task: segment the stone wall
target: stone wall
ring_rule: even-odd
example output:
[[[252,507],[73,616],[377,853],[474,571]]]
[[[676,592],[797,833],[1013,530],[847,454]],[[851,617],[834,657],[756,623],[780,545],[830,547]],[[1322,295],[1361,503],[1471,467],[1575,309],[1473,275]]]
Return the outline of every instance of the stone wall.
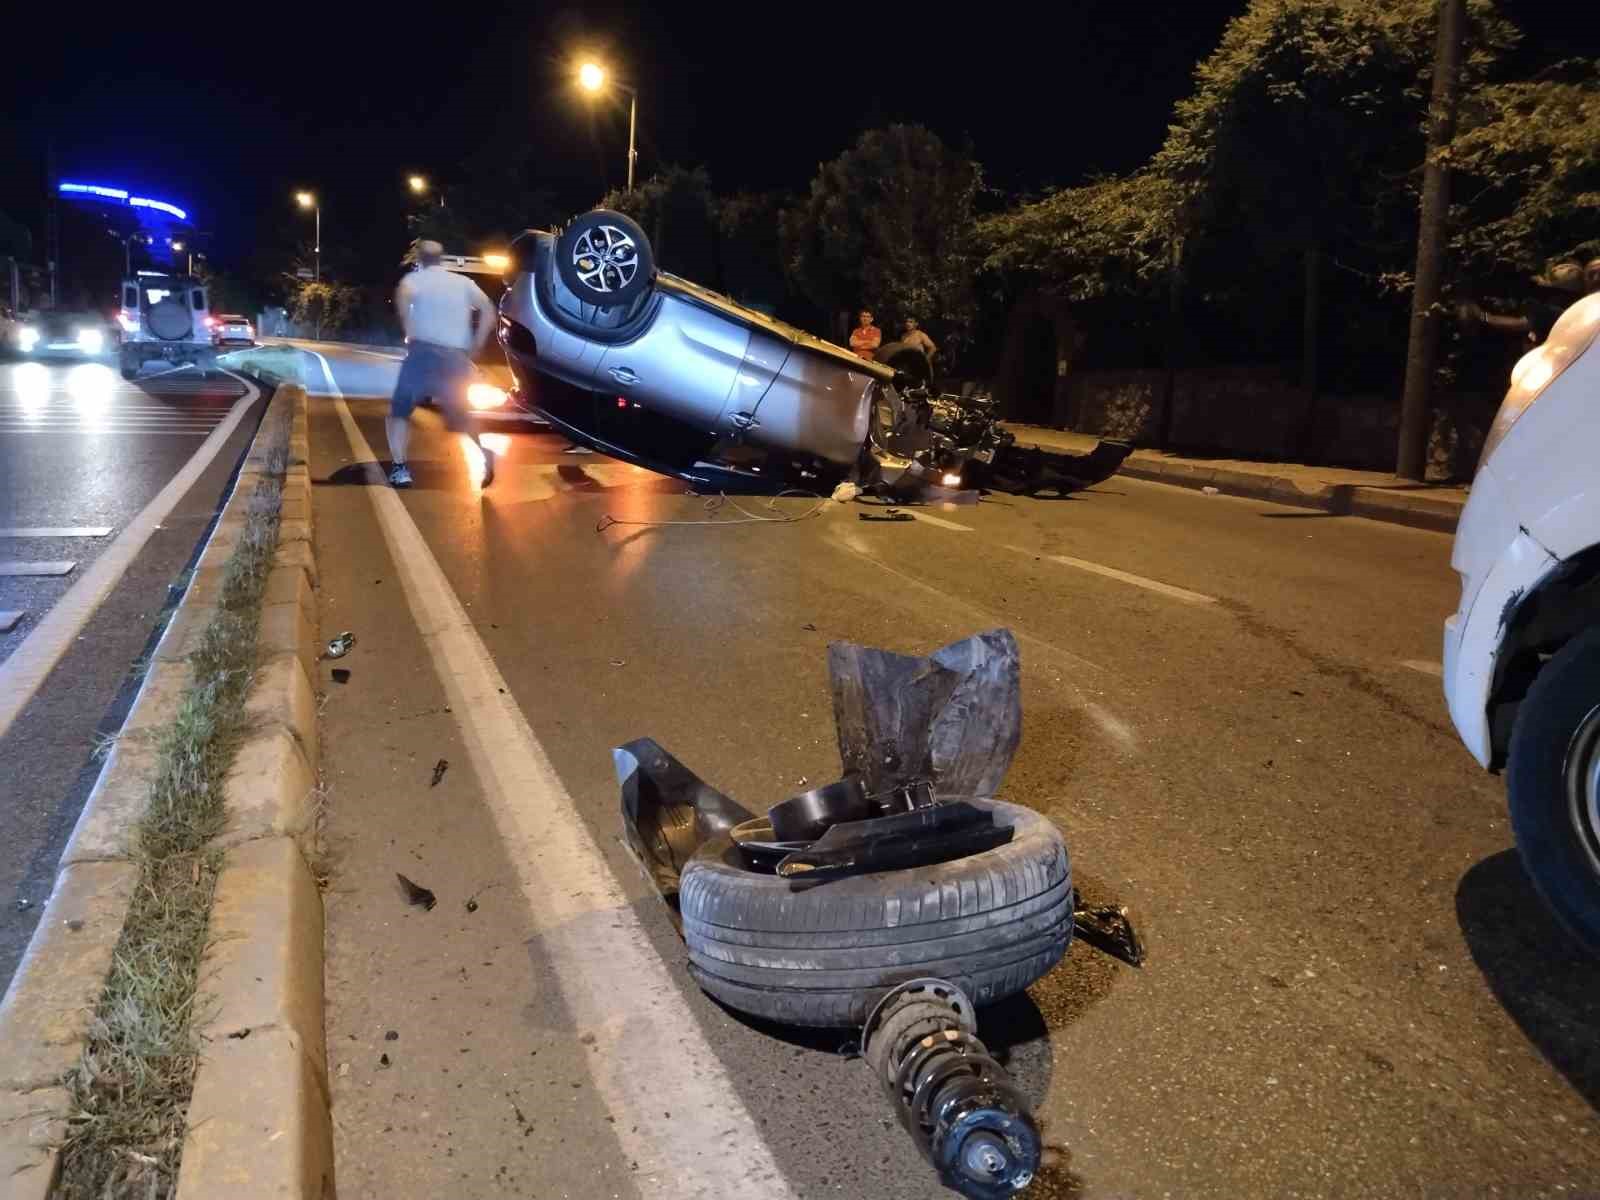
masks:
[[[1186,369],[1176,374],[1170,451],[1218,457],[1291,461],[1374,470],[1392,470],[1396,449],[1399,397],[1375,394],[1319,396],[1313,413],[1306,394],[1286,370],[1269,366]],[[1168,384],[1166,372],[1157,368],[1074,372],[1066,381],[1056,404],[1056,424],[1082,432],[1131,439],[1141,446],[1154,446],[1158,440],[1161,410]],[[1500,396],[1446,391],[1437,400],[1430,445],[1430,476],[1438,478],[1469,479]]]

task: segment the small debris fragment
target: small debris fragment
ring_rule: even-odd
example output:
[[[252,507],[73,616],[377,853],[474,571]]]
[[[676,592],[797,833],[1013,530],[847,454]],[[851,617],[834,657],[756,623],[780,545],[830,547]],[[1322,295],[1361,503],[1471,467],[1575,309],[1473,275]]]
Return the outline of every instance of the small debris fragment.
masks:
[[[1220,492],[1218,487],[1208,485],[1201,488],[1202,493],[1206,495],[1218,495]]]
[[[430,787],[436,787],[444,776],[449,766],[448,759],[440,758],[433,767]]]
[[[610,665],[614,667],[621,667],[626,665],[626,660],[615,658],[610,659]]]
[[[342,1078],[350,1076],[350,1065],[347,1061],[338,1065],[337,1075]]]
[[[397,1041],[400,1035],[397,1030],[388,1030],[385,1034],[385,1040],[390,1042]]]
[[[333,681],[340,684],[347,684],[352,674],[349,669],[341,668],[334,668],[331,673]]]
[[[830,498],[835,502],[844,503],[852,502],[860,496],[862,490],[858,484],[851,482],[842,482],[835,487]]]
[[[468,913],[475,913],[478,909],[478,904],[476,900],[469,898],[465,903],[465,908]]]
[[[432,910],[436,904],[436,896],[432,891],[415,883],[402,874],[397,872],[397,878],[403,889],[407,902],[412,905],[422,907],[426,910]]]
[[[808,622],[802,625],[802,630],[814,632],[817,631],[817,626],[813,623]]]
[[[355,642],[355,637],[351,631],[343,631],[328,642],[326,649],[326,658],[340,658],[348,654]]]
[[[32,901],[26,898],[17,898],[15,907],[18,912],[26,912],[32,905]]]
[[[79,919],[70,919],[63,923],[70,932],[81,932],[85,924],[83,920]]]
[[[379,1064],[378,1064],[380,1068],[388,1068],[391,1064],[390,1059],[387,1053],[383,1053],[380,1057]]]
[[[248,1026],[230,1033],[226,1036],[230,1039],[242,1040],[250,1036],[251,1030]]]
[[[884,515],[875,515],[867,513],[858,513],[858,519],[862,521],[879,522],[910,522],[915,519],[910,513],[891,509]]]

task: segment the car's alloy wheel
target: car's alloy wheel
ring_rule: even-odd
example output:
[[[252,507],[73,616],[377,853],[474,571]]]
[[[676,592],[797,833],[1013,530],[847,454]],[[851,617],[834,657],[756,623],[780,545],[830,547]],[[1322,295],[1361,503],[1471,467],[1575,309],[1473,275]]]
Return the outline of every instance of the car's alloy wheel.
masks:
[[[1579,843],[1597,877],[1600,878],[1600,704],[1589,711],[1575,732],[1567,754],[1564,774],[1568,806],[1568,814]]]
[[[563,283],[581,303],[612,310],[631,303],[650,286],[654,273],[654,254],[642,229],[626,215],[608,210],[595,210],[578,216],[557,238],[555,261]]]
[[[630,283],[638,270],[639,260],[637,244],[626,232],[613,225],[604,224],[580,234],[574,247],[573,262],[580,279],[598,292],[615,293]]]

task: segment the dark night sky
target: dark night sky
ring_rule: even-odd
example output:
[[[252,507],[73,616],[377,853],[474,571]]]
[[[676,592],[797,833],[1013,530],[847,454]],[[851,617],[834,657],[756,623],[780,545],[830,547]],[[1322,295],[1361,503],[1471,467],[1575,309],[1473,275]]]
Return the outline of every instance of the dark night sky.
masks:
[[[572,54],[594,47],[640,88],[640,174],[666,162],[707,165],[720,189],[803,188],[819,162],[840,152],[862,128],[892,120],[919,121],[972,150],[997,187],[1016,193],[1137,166],[1160,144],[1172,102],[1190,89],[1192,70],[1245,0],[970,8],[963,17],[939,17],[919,6],[591,5],[430,6],[426,20],[408,24],[397,5],[205,5],[191,10],[213,25],[174,33],[158,10],[66,8],[70,29],[46,23],[51,6],[37,3],[8,50],[0,208],[41,233],[45,140],[53,137],[61,175],[114,182],[185,204],[212,235],[217,265],[242,264],[257,241],[293,222],[292,189],[313,186],[324,199],[324,246],[354,248],[364,275],[396,260],[403,245],[404,173],[415,169],[445,179],[464,158],[529,145],[543,158],[547,184],[575,211],[621,180],[626,142],[626,108],[589,105],[570,85]],[[1504,0],[1539,54],[1600,54],[1600,24],[1591,13],[1577,31],[1554,3]]]

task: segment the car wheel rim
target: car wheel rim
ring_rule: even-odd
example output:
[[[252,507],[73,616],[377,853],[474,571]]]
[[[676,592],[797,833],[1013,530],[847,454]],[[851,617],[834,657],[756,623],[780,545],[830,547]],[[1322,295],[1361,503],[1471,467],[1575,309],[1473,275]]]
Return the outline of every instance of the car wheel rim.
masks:
[[[600,225],[583,233],[574,243],[573,264],[580,281],[597,292],[610,293],[626,288],[638,271],[638,248],[632,236],[614,225]]]
[[[1567,751],[1564,774],[1570,819],[1591,871],[1600,876],[1600,706],[1595,706],[1580,722]]]

